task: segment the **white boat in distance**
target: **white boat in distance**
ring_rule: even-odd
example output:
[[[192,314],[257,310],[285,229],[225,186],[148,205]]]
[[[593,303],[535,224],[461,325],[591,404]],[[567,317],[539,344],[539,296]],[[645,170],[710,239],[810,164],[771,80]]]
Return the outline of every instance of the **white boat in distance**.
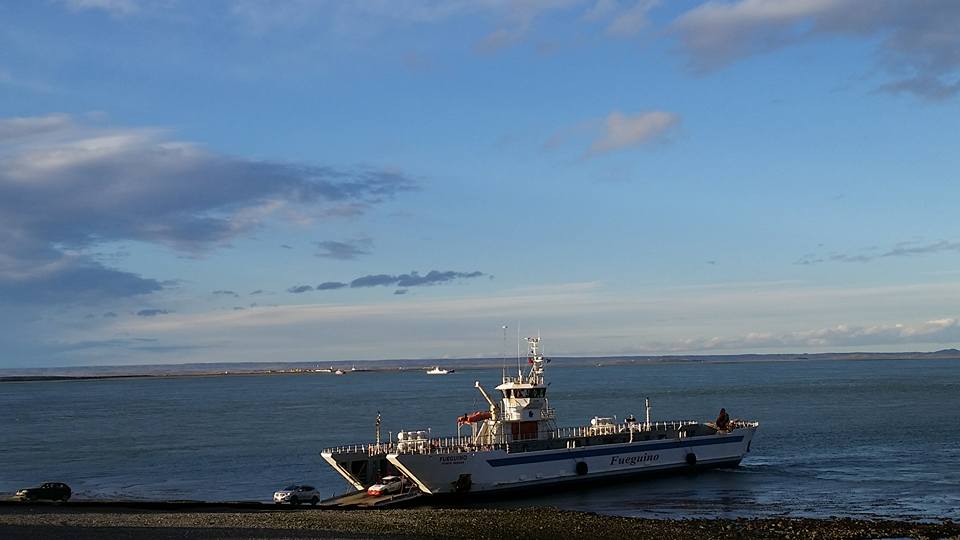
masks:
[[[455,372],[455,370],[442,369],[438,366],[435,367],[427,371],[426,370],[426,374],[431,375],[443,375],[450,374]]]
[[[541,486],[693,470],[716,467],[737,467],[748,451],[759,422],[730,420],[726,426],[690,420],[651,421],[649,399],[644,399],[645,419],[637,420],[632,414],[620,422],[608,417],[594,417],[588,425],[557,427],[555,409],[548,404],[544,367],[549,360],[540,354],[540,337],[528,338],[530,371],[525,376],[519,368],[517,377],[504,375],[496,389],[502,396],[498,404],[476,381],[475,386],[489,405],[489,409],[458,417],[458,432],[467,427],[471,432],[453,437],[434,437],[428,429],[398,432],[396,441],[381,442],[379,415],[376,421],[376,442],[324,449],[321,456],[357,490],[362,490],[388,474],[401,474],[426,495],[472,494]]]

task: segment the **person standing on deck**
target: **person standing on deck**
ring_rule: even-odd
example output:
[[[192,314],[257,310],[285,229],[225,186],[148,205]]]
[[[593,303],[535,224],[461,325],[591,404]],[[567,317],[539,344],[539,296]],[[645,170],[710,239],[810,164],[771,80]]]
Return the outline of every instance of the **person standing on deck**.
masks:
[[[730,421],[729,416],[725,410],[725,408],[721,408],[720,412],[716,421],[716,425],[719,430],[726,431],[729,427],[729,423]]]

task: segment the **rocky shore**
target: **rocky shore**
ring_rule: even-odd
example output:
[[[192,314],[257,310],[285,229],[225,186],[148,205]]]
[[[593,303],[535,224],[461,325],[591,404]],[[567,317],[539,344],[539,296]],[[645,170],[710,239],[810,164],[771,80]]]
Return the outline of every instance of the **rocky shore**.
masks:
[[[705,538],[838,539],[883,538],[960,538],[960,524],[951,522],[919,523],[883,520],[777,518],[726,520],[661,520],[617,517],[544,508],[502,510],[482,509],[415,509],[368,511],[345,511],[305,509],[239,510],[235,508],[210,508],[174,511],[113,507],[74,507],[68,506],[6,505],[0,508],[0,538],[11,539],[62,538],[78,539],[109,538],[350,538],[481,538],[558,539],[611,538],[701,539]]]

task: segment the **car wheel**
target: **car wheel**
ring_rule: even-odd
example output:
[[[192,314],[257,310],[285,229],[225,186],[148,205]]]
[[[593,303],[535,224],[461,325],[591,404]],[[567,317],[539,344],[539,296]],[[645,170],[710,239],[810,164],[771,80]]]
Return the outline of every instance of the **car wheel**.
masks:
[[[290,500],[291,505],[292,505],[296,506],[300,504],[300,499],[299,501],[298,497],[292,497]]]
[[[318,504],[319,500],[320,499],[316,496],[314,496],[311,500],[311,505],[315,506]]]

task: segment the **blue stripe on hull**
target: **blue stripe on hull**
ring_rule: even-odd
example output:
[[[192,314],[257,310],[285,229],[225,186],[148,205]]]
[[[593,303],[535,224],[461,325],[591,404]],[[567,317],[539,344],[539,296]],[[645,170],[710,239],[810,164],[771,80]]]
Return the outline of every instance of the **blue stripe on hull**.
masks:
[[[744,436],[726,436],[728,437],[694,440],[684,440],[660,443],[646,444],[631,446],[602,447],[573,450],[566,452],[532,455],[525,455],[487,460],[488,464],[495,467],[563,460],[619,454],[627,454],[669,449],[692,447],[742,442]]]

